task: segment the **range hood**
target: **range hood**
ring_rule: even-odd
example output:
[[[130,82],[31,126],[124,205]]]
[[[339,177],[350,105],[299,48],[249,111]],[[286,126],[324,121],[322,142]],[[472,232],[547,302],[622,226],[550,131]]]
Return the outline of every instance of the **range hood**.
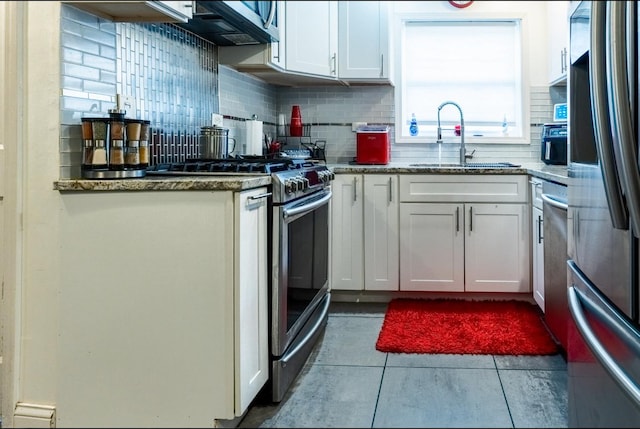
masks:
[[[277,1],[196,1],[192,19],[185,23],[176,24],[219,46],[246,45],[264,44],[278,41],[279,37],[278,28]]]

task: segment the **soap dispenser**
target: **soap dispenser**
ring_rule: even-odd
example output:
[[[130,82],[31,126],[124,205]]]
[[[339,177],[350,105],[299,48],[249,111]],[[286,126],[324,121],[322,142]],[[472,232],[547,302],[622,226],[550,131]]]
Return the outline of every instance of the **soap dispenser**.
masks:
[[[418,134],[418,127],[417,120],[415,114],[416,113],[412,113],[409,130],[411,136],[417,136]]]

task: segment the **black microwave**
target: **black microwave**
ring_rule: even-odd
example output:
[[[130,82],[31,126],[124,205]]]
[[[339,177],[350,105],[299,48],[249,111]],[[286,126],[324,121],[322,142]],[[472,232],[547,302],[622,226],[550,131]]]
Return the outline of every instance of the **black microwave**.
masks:
[[[543,125],[541,140],[541,159],[545,164],[562,165],[567,165],[567,123],[550,123]]]

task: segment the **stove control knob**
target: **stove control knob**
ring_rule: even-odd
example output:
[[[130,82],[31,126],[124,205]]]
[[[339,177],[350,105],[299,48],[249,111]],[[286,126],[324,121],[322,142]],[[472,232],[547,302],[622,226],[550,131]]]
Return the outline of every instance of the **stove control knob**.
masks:
[[[298,189],[300,190],[304,190],[308,188],[309,186],[309,180],[303,177],[300,177],[297,179],[298,183]]]
[[[329,180],[335,180],[335,173],[332,171],[330,171],[329,174]]]
[[[302,190],[302,185],[299,179],[300,178],[295,178],[291,180],[293,180],[294,185],[293,187],[295,191],[299,191]]]
[[[288,179],[284,181],[285,193],[289,194],[295,192],[297,189],[297,183],[292,179]]]

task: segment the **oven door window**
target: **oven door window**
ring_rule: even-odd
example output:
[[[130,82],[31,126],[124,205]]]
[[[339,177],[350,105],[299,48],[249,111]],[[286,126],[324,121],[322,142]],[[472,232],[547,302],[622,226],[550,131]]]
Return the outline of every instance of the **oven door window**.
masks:
[[[288,249],[286,253],[287,293],[287,320],[288,330],[295,323],[300,316],[313,302],[319,290],[328,287],[328,243],[329,231],[328,226],[329,204],[325,204],[287,223],[287,245]]]

